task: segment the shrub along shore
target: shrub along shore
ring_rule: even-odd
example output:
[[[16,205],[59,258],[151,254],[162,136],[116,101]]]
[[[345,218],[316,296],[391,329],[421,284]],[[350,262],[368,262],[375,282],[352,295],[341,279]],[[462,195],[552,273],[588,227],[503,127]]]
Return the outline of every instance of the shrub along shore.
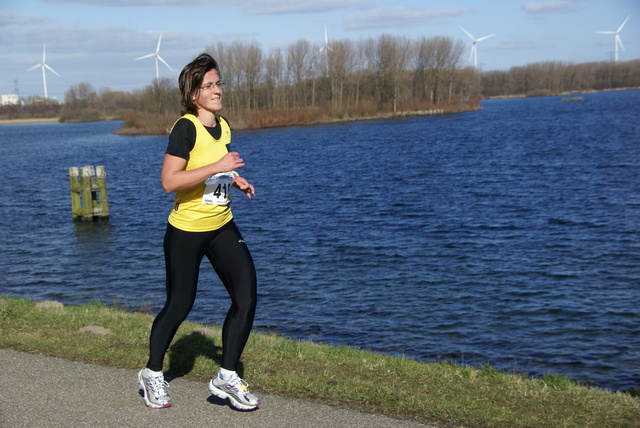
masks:
[[[231,127],[234,131],[296,126],[302,126],[353,121],[384,119],[412,116],[419,116],[481,110],[478,102],[464,104],[443,104],[436,107],[429,106],[407,111],[394,112],[385,110],[364,112],[360,114],[344,115],[334,114],[319,107],[291,108],[248,110],[235,111],[231,110],[224,110],[220,113],[230,120]],[[98,112],[89,115],[85,109],[73,109],[69,107],[60,114],[56,111],[52,111],[47,114],[35,115],[27,109],[19,114],[3,114],[0,107],[0,124],[43,122],[54,122],[69,123],[99,121],[122,120],[122,127],[114,131],[115,134],[132,136],[139,135],[167,135],[174,122],[180,117],[178,110],[161,113],[140,111],[135,109],[121,111],[116,114],[102,114]]]
[[[521,375],[503,372],[489,365],[477,368],[445,362],[427,363],[368,352],[354,348],[287,339],[276,334],[252,333],[239,370],[255,391],[319,401],[394,417],[450,426],[481,427],[640,427],[640,399],[629,394],[582,386],[560,375],[548,374],[539,379],[529,379]],[[75,306],[65,306],[57,302],[42,302],[0,297],[0,347],[104,365],[137,370],[147,361],[148,334],[153,317],[149,314],[108,307],[98,302]],[[206,382],[218,368],[221,356],[220,327],[185,322],[181,327],[167,355],[164,369],[172,375]]]

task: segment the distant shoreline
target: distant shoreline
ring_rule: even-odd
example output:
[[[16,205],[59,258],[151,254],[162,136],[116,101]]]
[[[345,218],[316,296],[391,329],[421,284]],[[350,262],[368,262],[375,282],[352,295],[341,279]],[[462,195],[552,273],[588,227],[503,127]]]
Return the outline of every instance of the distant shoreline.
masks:
[[[17,119],[0,119],[0,124],[9,124],[28,123],[49,122],[57,122],[59,118],[55,117],[57,118],[39,118]]]
[[[603,92],[623,91],[630,90],[635,90],[640,89],[640,87],[620,87],[622,88],[599,89],[588,89],[576,91],[564,91],[562,92],[539,96],[528,96],[525,94],[519,94],[503,95],[491,96],[484,98],[485,100],[494,99],[505,99],[528,98],[534,98],[551,97],[572,95],[583,94],[587,94]]]
[[[386,119],[394,117],[419,116],[423,115],[456,113],[464,111],[470,111],[481,110],[481,107],[476,106],[475,108],[459,109],[439,109],[415,111],[410,111],[394,113],[383,113],[372,116],[367,116],[344,119],[332,118],[318,121],[316,116],[316,121],[295,123],[288,121],[278,124],[273,123],[256,127],[250,126],[248,127],[236,122],[235,131],[250,129],[261,129],[279,127],[313,125],[323,123],[332,123],[365,120]],[[515,94],[484,97],[483,100],[507,99],[536,98],[566,96],[576,96],[580,94],[588,94],[602,92],[622,91],[631,90],[640,90],[640,87],[620,87],[622,88],[599,89],[588,89],[577,91],[567,91],[545,95],[537,96],[532,96],[524,94]],[[165,123],[157,124],[151,123],[152,130],[148,129],[142,129],[138,126],[122,127],[114,133],[121,135],[167,135],[167,128]],[[59,122],[59,117],[50,117],[48,118],[32,118],[0,119],[0,124],[43,123]],[[110,118],[108,119],[99,119],[95,121],[116,120],[123,120]],[[76,121],[65,121],[65,123],[71,123]]]

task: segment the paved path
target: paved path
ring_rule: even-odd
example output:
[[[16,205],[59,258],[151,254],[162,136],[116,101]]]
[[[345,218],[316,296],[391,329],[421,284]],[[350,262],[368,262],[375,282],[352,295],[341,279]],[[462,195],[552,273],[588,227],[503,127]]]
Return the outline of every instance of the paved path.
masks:
[[[261,399],[262,405],[258,410],[250,412],[235,411],[224,402],[212,396],[207,390],[206,383],[174,378],[170,383],[170,392],[173,399],[173,406],[165,409],[150,409],[145,406],[140,395],[135,371],[108,367],[20,352],[8,349],[0,349],[0,427],[12,428],[27,427],[199,427],[213,426],[254,427],[338,427],[342,428],[355,427],[371,428],[384,427],[428,427],[422,424],[355,411],[310,401],[296,400],[255,392]]]

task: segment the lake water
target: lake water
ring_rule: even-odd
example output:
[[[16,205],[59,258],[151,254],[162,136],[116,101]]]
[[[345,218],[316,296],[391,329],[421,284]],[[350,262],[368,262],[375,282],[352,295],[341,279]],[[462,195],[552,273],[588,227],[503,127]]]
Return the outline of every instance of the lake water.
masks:
[[[254,329],[258,331],[273,331],[291,338],[346,345],[425,361],[450,360],[471,365],[489,364],[538,376],[550,371],[611,390],[640,387],[640,90],[586,94],[583,102],[561,102],[559,97],[483,101],[484,111],[447,115],[235,132],[232,145],[248,163],[240,172],[256,186],[257,198],[251,202],[237,191],[233,202],[236,220],[253,253],[259,276],[259,306]],[[112,134],[120,122],[73,124],[48,123],[0,125],[0,203],[3,226],[0,230],[0,295],[75,304],[97,300],[125,305],[133,310],[159,311],[164,301],[164,269],[161,244],[172,197],[161,190],[159,175],[167,138],[155,136],[127,137]],[[105,222],[75,222],[71,219],[68,166],[105,165],[111,218]],[[210,267],[203,265],[198,298],[189,319],[208,324],[222,324],[229,300]]]

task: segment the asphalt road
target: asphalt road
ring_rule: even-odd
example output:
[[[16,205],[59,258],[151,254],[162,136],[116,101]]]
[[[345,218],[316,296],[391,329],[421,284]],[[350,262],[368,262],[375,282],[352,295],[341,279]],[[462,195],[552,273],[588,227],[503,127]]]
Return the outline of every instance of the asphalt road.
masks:
[[[23,427],[191,427],[218,426],[249,427],[364,427],[368,428],[387,427],[435,427],[411,421],[400,420],[310,401],[263,394],[252,390],[262,401],[261,408],[250,412],[242,412],[232,409],[226,401],[219,400],[208,392],[206,383],[180,379],[171,380],[169,389],[174,405],[165,409],[151,409],[146,407],[140,394],[135,371],[95,365],[6,349],[0,349],[0,427],[14,428]]]

